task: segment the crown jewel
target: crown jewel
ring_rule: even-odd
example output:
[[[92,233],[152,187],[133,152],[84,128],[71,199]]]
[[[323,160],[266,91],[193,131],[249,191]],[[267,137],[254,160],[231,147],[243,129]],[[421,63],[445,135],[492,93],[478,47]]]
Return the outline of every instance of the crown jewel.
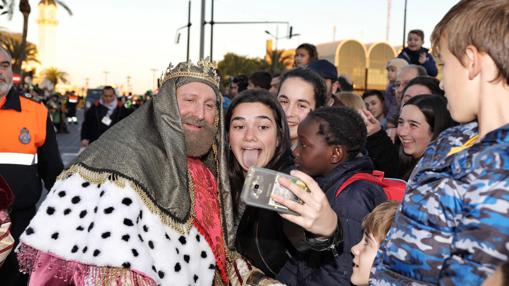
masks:
[[[161,84],[162,85],[168,80],[180,77],[188,77],[197,78],[208,82],[216,87],[220,87],[219,86],[220,77],[218,76],[215,63],[209,60],[209,58],[204,59],[200,60],[195,64],[190,61],[180,63],[175,67],[170,63],[162,77]]]

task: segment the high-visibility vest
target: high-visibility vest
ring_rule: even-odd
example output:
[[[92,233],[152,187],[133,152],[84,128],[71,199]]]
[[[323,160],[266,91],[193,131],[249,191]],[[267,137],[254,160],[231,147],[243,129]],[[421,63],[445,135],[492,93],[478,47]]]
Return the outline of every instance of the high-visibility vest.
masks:
[[[45,143],[46,137],[46,128],[48,112],[45,106],[41,104],[20,96],[19,98],[21,107],[21,112],[11,109],[0,109],[0,164],[32,165],[37,163],[37,149]]]
[[[70,95],[72,96],[69,96],[68,101],[71,103],[77,103],[79,99],[78,96],[74,95]]]

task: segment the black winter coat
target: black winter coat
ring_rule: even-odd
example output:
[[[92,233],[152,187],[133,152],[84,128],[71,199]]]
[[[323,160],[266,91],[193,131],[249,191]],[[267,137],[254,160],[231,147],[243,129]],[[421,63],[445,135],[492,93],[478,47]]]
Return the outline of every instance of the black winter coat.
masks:
[[[282,218],[277,212],[259,208],[247,206],[240,223],[237,231],[236,244],[237,251],[249,260],[253,265],[261,270],[268,276],[275,277],[291,256],[294,251],[291,245],[283,233],[282,222]]]
[[[367,137],[366,148],[369,156],[373,161],[376,170],[384,171],[385,177],[404,179],[402,180],[408,180],[409,177],[417,162],[417,160],[412,158],[413,157],[403,154],[400,150],[400,145],[393,143],[385,131],[386,130],[381,130]]]
[[[326,196],[331,206],[338,216],[343,232],[343,241],[339,248],[338,256],[334,257],[331,251],[320,252],[310,251],[295,254],[285,265],[276,278],[282,282],[291,285],[350,285],[350,278],[352,273],[353,257],[350,249],[361,240],[363,234],[361,225],[363,218],[379,204],[388,200],[382,188],[377,185],[362,180],[354,182],[343,190],[336,199],[336,190],[350,177],[358,172],[372,173],[373,165],[369,157],[362,155],[339,165],[325,176],[315,178],[320,187],[326,192]]]
[[[111,122],[109,125],[104,124],[102,121],[108,110],[106,107],[98,103],[96,103],[89,108],[86,112],[84,120],[81,131],[81,140],[86,139],[91,143],[96,140],[108,129],[121,120],[129,115],[132,112],[121,105],[116,108],[110,116]]]
[[[253,265],[261,270],[268,276],[275,277],[295,251],[293,247],[283,232],[283,219],[277,212],[256,207],[246,206],[237,230],[236,239],[236,248],[238,252],[249,260]],[[288,173],[294,168],[291,157],[285,167],[281,167],[278,171]]]

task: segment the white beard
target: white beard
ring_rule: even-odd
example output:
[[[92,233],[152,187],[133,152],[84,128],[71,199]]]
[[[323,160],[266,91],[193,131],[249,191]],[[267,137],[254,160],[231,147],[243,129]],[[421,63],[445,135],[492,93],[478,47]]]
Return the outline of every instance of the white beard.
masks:
[[[1,83],[0,81],[0,95],[7,95],[7,94],[11,88],[12,87],[12,83]]]

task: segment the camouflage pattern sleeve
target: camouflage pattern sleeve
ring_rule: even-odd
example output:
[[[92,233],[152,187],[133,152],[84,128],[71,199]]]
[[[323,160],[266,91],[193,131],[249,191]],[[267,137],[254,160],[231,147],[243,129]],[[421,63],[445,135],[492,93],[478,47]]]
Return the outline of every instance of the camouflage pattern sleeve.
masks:
[[[481,141],[457,153],[449,153],[454,149],[462,146],[477,134],[477,125],[472,123],[452,128],[443,133],[427,150],[414,172],[408,186],[405,198],[385,241],[381,247],[373,267],[370,285],[481,285],[485,278],[492,274],[498,265],[509,259],[509,125],[487,134]]]

